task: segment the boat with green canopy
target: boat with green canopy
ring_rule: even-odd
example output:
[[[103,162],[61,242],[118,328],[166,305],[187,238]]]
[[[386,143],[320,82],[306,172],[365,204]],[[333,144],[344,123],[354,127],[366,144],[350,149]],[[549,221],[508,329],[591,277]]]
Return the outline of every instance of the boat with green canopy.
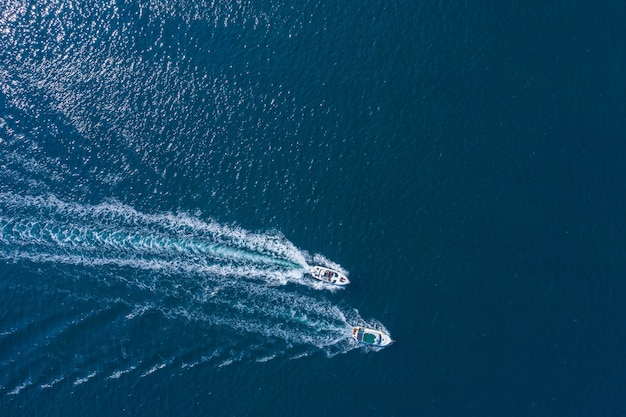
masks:
[[[382,347],[390,345],[393,341],[389,335],[385,332],[374,329],[358,326],[353,328],[352,337],[357,341],[364,344],[372,346]]]

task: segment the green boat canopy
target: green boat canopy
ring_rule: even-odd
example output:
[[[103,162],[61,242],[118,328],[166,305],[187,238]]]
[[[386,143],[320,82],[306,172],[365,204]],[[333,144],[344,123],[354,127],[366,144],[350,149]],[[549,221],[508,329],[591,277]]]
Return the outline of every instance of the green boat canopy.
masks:
[[[376,342],[377,336],[373,334],[369,333],[364,333],[363,336],[363,342],[373,344]]]

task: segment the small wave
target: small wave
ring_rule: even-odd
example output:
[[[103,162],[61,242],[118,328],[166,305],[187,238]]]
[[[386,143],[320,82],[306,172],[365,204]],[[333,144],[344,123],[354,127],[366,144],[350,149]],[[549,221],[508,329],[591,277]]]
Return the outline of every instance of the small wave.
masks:
[[[17,386],[12,390],[7,393],[9,395],[16,395],[18,394],[23,390],[27,388],[33,384],[32,380],[30,379],[28,379],[21,384]]]
[[[42,384],[41,387],[43,389],[47,389],[51,388],[57,384],[61,382],[66,378],[63,377],[59,377],[45,384]]]
[[[124,375],[129,373],[133,371],[138,367],[136,366],[130,366],[132,367],[123,370],[119,370],[114,372],[106,378],[109,379],[118,379]]]
[[[88,381],[96,376],[97,376],[98,373],[97,372],[93,372],[88,375],[84,377],[80,378],[77,379],[74,383],[75,387],[77,385],[80,385]]]
[[[148,370],[146,372],[142,373],[141,378],[143,378],[154,373],[155,372],[168,366],[171,362],[172,361],[165,361],[167,362],[160,363],[153,366]]]

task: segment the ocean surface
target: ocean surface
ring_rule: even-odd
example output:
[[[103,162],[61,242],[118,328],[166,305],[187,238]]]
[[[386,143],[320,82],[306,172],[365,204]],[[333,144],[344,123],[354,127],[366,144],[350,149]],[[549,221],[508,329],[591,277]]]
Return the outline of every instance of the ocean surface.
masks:
[[[567,1],[410,1],[42,0],[5,0],[0,3],[0,415],[7,416],[625,416],[626,409],[626,3]],[[349,337],[353,324],[385,329],[396,342],[385,349],[364,348]],[[338,289],[313,280],[304,272],[317,263],[348,273],[352,285]]]

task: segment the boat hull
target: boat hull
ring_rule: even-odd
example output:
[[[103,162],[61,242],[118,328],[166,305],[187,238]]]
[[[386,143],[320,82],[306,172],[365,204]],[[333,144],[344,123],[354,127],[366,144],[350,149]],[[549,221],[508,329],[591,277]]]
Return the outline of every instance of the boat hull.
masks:
[[[367,345],[378,347],[384,347],[394,343],[390,336],[386,333],[375,329],[368,328],[360,326],[353,327],[352,336],[357,342]]]
[[[350,282],[345,274],[327,267],[317,265],[310,268],[309,273],[312,277],[321,281],[324,282],[335,285],[342,286],[348,285]]]

